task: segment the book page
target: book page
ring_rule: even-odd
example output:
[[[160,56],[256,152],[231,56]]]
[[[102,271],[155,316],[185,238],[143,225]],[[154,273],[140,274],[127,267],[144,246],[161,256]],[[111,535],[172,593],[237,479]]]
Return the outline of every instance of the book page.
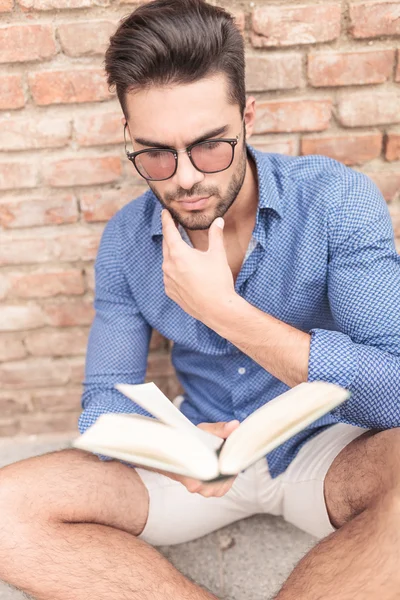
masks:
[[[95,423],[91,426],[79,437],[72,442],[72,446],[81,449],[102,454],[144,466],[186,475],[199,479],[206,480],[215,478],[219,475],[217,455],[214,450],[208,448],[195,436],[182,430],[178,430],[156,420],[148,417],[129,414],[107,413],[100,416]]]
[[[246,468],[291,437],[347,399],[350,395],[347,389],[325,382],[311,382],[298,385],[259,408],[242,422],[240,426],[229,436],[222,448],[219,459],[221,474],[237,473]]]
[[[209,448],[213,450],[218,450],[224,441],[221,438],[198,428],[180,412],[178,408],[173,404],[153,382],[135,385],[127,384],[116,384],[115,388],[147,411],[165,424],[184,430],[195,436],[205,444]]]

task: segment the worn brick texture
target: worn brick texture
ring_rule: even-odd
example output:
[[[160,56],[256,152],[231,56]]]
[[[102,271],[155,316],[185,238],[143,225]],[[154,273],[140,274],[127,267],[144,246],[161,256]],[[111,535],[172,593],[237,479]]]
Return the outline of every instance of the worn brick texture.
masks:
[[[118,209],[147,189],[124,156],[122,115],[116,96],[107,88],[103,68],[104,50],[119,21],[137,6],[132,0],[0,0],[0,436],[77,430],[87,339],[93,317],[94,272],[93,264],[104,225]],[[221,4],[233,13],[246,44],[247,90],[257,98],[258,112],[253,145],[259,149],[291,155],[325,154],[367,174],[379,187],[387,200],[400,252],[400,0],[221,0]],[[151,342],[146,380],[154,380],[171,399],[180,391],[170,362],[170,343],[155,331]]]

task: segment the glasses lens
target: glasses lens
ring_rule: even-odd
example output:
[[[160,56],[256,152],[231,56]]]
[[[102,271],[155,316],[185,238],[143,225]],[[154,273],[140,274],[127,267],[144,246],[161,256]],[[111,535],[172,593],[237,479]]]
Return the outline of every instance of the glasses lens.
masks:
[[[191,151],[191,155],[194,165],[200,170],[207,173],[211,173],[221,171],[229,167],[232,161],[234,149],[230,142],[222,141],[207,141],[205,142],[201,142],[192,147]]]
[[[173,175],[175,168],[175,158],[172,151],[164,150],[150,150],[141,153],[135,157],[135,164],[141,175],[147,179],[158,180],[167,179]]]

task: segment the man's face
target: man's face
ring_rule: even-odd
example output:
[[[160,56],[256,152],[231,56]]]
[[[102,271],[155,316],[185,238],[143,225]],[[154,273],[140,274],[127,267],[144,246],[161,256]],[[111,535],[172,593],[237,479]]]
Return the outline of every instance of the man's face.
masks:
[[[157,145],[180,150],[201,138],[211,139],[240,137],[235,149],[233,162],[228,169],[214,174],[208,174],[198,171],[191,162],[186,152],[178,153],[178,170],[172,178],[162,181],[148,181],[149,186],[163,206],[168,209],[175,220],[187,229],[196,230],[209,228],[214,219],[225,214],[235,200],[242,186],[246,171],[246,150],[244,126],[238,105],[228,104],[227,83],[224,75],[221,74],[189,84],[166,87],[154,87],[127,95],[128,124],[134,151],[142,150]],[[204,199],[195,206],[193,199]],[[213,132],[222,129],[221,133],[213,135]]]

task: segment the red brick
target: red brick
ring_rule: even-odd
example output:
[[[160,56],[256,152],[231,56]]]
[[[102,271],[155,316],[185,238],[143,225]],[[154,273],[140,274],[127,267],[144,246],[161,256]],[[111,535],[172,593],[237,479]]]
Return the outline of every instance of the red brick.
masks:
[[[80,206],[82,214],[86,222],[107,221],[121,208],[133,199],[142,194],[147,189],[143,186],[133,186],[128,197],[127,193],[121,193],[121,190],[116,189],[104,190],[100,190],[96,192],[84,193],[80,194]]]
[[[25,389],[33,387],[42,387],[64,385],[69,382],[70,374],[70,368],[68,362],[64,359],[55,360],[47,358],[32,358],[32,359],[21,361],[5,362],[0,365],[0,386],[3,390],[12,389]]]
[[[392,132],[394,133],[389,133],[387,137],[386,148],[385,156],[388,161],[393,161],[400,160],[400,132]]]
[[[327,3],[318,5],[312,4],[297,6],[280,6],[270,5],[257,8],[253,11],[252,20],[252,27],[253,31],[252,42],[254,47],[287,46],[301,44],[311,44],[333,40],[340,36],[341,8],[340,3]]]
[[[0,110],[17,109],[23,107],[25,104],[25,100],[22,83],[22,76],[19,74],[3,75],[0,78]]]
[[[101,236],[101,231],[93,231],[93,232],[84,234],[84,233],[77,235],[66,235],[60,236],[58,240],[60,248],[58,258],[63,261],[78,261],[76,260],[90,261],[95,260]]]
[[[373,38],[383,36],[400,35],[400,2],[397,0],[381,1],[375,1],[359,2],[350,4],[350,23],[351,21],[350,33],[356,38]]]
[[[0,413],[2,416],[2,418],[9,417],[22,414],[27,412],[30,407],[30,401],[29,394],[25,392],[14,392],[10,390],[8,391],[0,391]]]
[[[166,340],[157,330],[153,329],[151,338],[150,343],[150,351],[166,349],[167,340],[166,342]]]
[[[55,187],[90,185],[108,183],[118,180],[120,178],[122,171],[121,159],[117,156],[100,156],[93,157],[62,159],[47,163],[43,172],[43,177],[46,184]]]
[[[257,109],[257,117],[254,130],[255,135],[270,132],[320,131],[328,128],[331,116],[332,106],[332,101],[329,99],[290,99],[288,100],[269,101],[259,103]]]
[[[275,53],[272,55],[267,54],[249,55],[246,56],[246,89],[250,92],[298,88],[302,85],[302,56],[298,53],[287,53],[283,54]]]
[[[30,305],[2,305],[0,313],[0,331],[18,331],[28,329],[32,329],[43,326],[45,323],[45,315],[39,306],[32,304]]]
[[[68,144],[71,134],[71,123],[65,119],[47,117],[32,118],[22,117],[6,118],[0,119],[0,146],[3,151],[26,150],[40,148],[53,148],[62,147]]]
[[[101,231],[95,231],[91,232],[71,229],[71,234],[60,235],[57,231],[50,236],[45,236],[44,233],[37,237],[21,238],[12,237],[8,239],[4,234],[0,239],[0,265],[27,264],[33,264],[44,263],[57,260],[70,262],[81,260],[86,261],[90,261],[95,259],[101,235]]]
[[[0,13],[12,12],[14,4],[14,0],[0,0]]]
[[[71,9],[92,7],[93,6],[101,6],[105,7],[110,5],[110,0],[17,0],[23,10],[31,10],[31,9],[39,11]]]
[[[382,83],[390,79],[392,74],[395,56],[395,50],[370,50],[359,52],[322,52],[310,54],[308,60],[308,75],[311,85],[315,87],[359,85]]]
[[[78,427],[78,421],[81,411],[70,411],[72,412],[60,413],[42,413],[22,415],[20,419],[20,431],[25,434],[41,434],[57,432],[74,432],[75,436],[79,434]]]
[[[94,267],[92,266],[88,266],[84,269],[86,284],[89,291],[94,291],[95,289],[95,280]]]
[[[32,404],[34,411],[42,411],[48,413],[54,413],[66,411],[77,411],[81,410],[81,402],[82,390],[76,387],[68,388],[55,388],[51,389],[33,390],[31,398]]]
[[[171,361],[171,357],[169,353],[158,353],[149,353],[148,358],[147,366],[146,377],[152,379],[158,376],[175,375],[175,371]]]
[[[74,384],[82,384],[85,376],[85,357],[77,356],[76,357],[70,358],[68,360],[69,367],[71,375],[70,378],[70,382]]]
[[[340,135],[324,137],[313,137],[303,138],[301,144],[301,151],[303,155],[315,154],[319,154],[328,156],[342,162],[347,165],[355,165],[364,163],[375,158],[379,157],[382,147],[382,133],[362,133],[349,136],[345,135]]]
[[[56,54],[56,47],[53,35],[53,28],[49,25],[31,24],[33,25],[11,25],[7,27],[0,28],[0,63],[24,62],[49,59]]]
[[[25,345],[30,354],[36,356],[66,356],[78,354],[86,354],[88,331],[83,329],[63,330],[40,329],[34,332],[27,334],[25,338]]]
[[[343,126],[350,127],[366,126],[400,122],[400,94],[396,92],[368,90],[367,91],[348,92],[340,97],[338,107],[338,119]]]
[[[72,71],[41,71],[27,75],[33,99],[37,105],[42,105],[93,102],[105,100],[112,98],[113,94],[109,92],[106,81],[105,75],[103,69],[76,69]]]
[[[400,172],[388,171],[369,171],[365,173],[373,180],[380,190],[386,201],[390,203],[400,200]]]
[[[103,56],[109,43],[109,39],[116,29],[116,24],[111,21],[95,20],[91,20],[93,21],[65,23],[58,26],[58,34],[63,52],[69,56],[76,57],[85,55],[90,56],[99,54]]]
[[[4,333],[0,334],[0,362],[8,361],[17,360],[24,358],[27,354],[26,348],[24,347],[22,339],[18,339],[14,331],[12,334]]]
[[[110,144],[120,144],[124,142],[123,127],[121,120],[122,114],[118,112],[109,112],[107,113],[93,114],[77,116],[74,121],[75,137],[76,142],[81,146],[103,145]],[[129,139],[127,134],[127,140]]]
[[[47,324],[53,327],[65,327],[85,325],[90,325],[93,319],[94,315],[93,301],[90,299],[81,298],[77,299],[73,298],[62,298],[54,301],[43,303],[43,311],[46,317]]]
[[[0,190],[15,189],[32,188],[37,185],[37,166],[26,161],[18,162],[4,162],[0,163]]]
[[[245,14],[243,11],[239,10],[229,9],[229,12],[233,15],[235,22],[236,25],[239,30],[239,31],[243,33],[245,28]]]
[[[294,156],[298,154],[297,150],[298,144],[296,138],[286,138],[279,136],[269,136],[266,138],[250,138],[249,142],[251,146],[261,151],[271,153],[277,153]]]
[[[60,197],[53,197],[46,199],[26,199],[7,201],[0,200],[0,225],[5,228],[19,228],[46,225],[51,225],[76,222],[79,217],[76,199],[71,193]]]
[[[21,239],[8,239],[3,236],[0,239],[0,266],[26,264],[34,264],[51,261],[57,259],[56,244],[54,239],[39,238]]]
[[[72,269],[66,270],[55,269],[44,271],[10,273],[6,275],[9,283],[8,294],[11,297],[29,298],[40,297],[44,298],[56,296],[61,294],[72,295],[82,295],[85,291],[85,284],[82,271],[79,269]]]

